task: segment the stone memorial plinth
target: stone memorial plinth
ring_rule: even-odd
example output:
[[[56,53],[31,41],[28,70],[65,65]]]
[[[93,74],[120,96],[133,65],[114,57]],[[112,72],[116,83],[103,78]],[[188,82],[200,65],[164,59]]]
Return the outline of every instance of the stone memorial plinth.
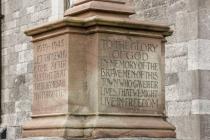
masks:
[[[144,137],[140,137],[142,138],[107,138],[95,139],[98,140],[178,140],[175,138],[150,138],[146,137],[148,138]],[[30,137],[32,138],[27,138],[17,139],[20,140],[67,140],[67,139],[55,137],[33,137],[35,138]],[[74,139],[73,139],[71,140],[76,140]],[[81,138],[80,140],[82,140]]]
[[[165,120],[164,73],[164,51],[165,37],[172,34],[168,26],[154,24],[136,20],[129,19],[129,15],[135,14],[133,8],[126,5],[124,0],[77,0],[73,8],[68,9],[63,19],[27,30],[26,34],[33,37],[34,62],[32,120],[26,123],[23,127],[23,137],[38,137],[42,136],[51,137],[77,138],[82,139],[124,137],[142,137],[171,138],[175,137],[175,128]]]

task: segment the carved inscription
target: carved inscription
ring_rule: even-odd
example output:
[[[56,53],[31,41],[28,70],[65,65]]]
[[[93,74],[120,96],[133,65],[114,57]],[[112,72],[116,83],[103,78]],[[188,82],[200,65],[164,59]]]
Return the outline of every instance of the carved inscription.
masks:
[[[131,113],[136,112],[157,110],[159,106],[160,102],[161,80],[160,64],[161,52],[161,46],[160,41],[152,41],[152,42],[148,39],[144,40],[140,40],[116,39],[101,39],[100,42],[101,55],[100,60],[100,67],[99,71],[101,84],[100,85],[100,102],[101,106],[108,108],[117,108],[130,110]]]
[[[68,58],[68,54],[67,47],[65,44],[65,39],[64,37],[60,37],[58,38],[41,41],[35,44],[34,49],[34,76],[33,74],[34,84],[33,86],[34,90],[34,109],[39,112],[43,112],[42,111],[47,113],[51,111],[48,107],[52,106],[59,107],[60,102],[63,102],[66,94],[65,95],[67,88],[67,79],[66,81],[67,73],[67,68],[68,64],[67,62]],[[54,108],[54,111],[56,111],[56,108]],[[48,108],[47,110],[45,109]]]

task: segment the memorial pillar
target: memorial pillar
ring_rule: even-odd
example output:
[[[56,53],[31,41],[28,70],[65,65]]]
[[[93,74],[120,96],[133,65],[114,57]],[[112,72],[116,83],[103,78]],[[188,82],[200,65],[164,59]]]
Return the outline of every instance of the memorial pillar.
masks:
[[[175,137],[175,128],[166,121],[165,110],[164,71],[165,37],[172,34],[168,26],[149,23],[143,21],[130,19],[129,16],[134,14],[134,9],[126,4],[124,0],[77,0],[72,8],[67,11],[63,19],[33,28],[26,31],[27,36],[32,36],[34,55],[34,62],[32,120],[26,123],[23,127],[23,137],[35,137],[44,136],[48,137],[81,138],[91,139],[96,138],[125,137],[142,137],[171,138]]]

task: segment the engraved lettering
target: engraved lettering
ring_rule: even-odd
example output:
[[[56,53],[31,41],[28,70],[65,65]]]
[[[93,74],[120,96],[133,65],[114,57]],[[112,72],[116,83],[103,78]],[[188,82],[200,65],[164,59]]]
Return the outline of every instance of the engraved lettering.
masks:
[[[100,47],[101,51],[100,58],[100,67],[99,71],[101,84],[100,85],[100,104],[105,107],[127,109],[135,111],[148,110],[150,111],[155,110],[159,107],[159,97],[161,90],[161,75],[160,68],[161,70],[160,61],[160,47],[161,49],[160,43],[139,40],[130,40],[100,39]]]

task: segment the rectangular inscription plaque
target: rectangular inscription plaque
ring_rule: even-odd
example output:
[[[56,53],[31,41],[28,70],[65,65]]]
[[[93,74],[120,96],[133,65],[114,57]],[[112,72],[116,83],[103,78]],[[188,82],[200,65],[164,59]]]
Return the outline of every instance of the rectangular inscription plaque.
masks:
[[[155,115],[159,114],[162,110],[162,96],[161,90],[162,85],[161,62],[161,39],[154,39],[139,37],[133,37],[118,35],[101,35],[99,42],[99,82],[99,109],[101,113],[126,114],[148,114]]]
[[[33,80],[34,78],[33,85],[34,90],[33,95],[34,95],[33,100],[33,105],[32,109],[33,115],[47,114],[52,113],[60,113],[67,112],[68,102],[68,88],[67,90],[68,84],[68,77],[67,73],[68,67],[68,48],[67,35],[64,35],[59,37],[47,39],[42,41],[35,42],[34,45],[34,71]]]

